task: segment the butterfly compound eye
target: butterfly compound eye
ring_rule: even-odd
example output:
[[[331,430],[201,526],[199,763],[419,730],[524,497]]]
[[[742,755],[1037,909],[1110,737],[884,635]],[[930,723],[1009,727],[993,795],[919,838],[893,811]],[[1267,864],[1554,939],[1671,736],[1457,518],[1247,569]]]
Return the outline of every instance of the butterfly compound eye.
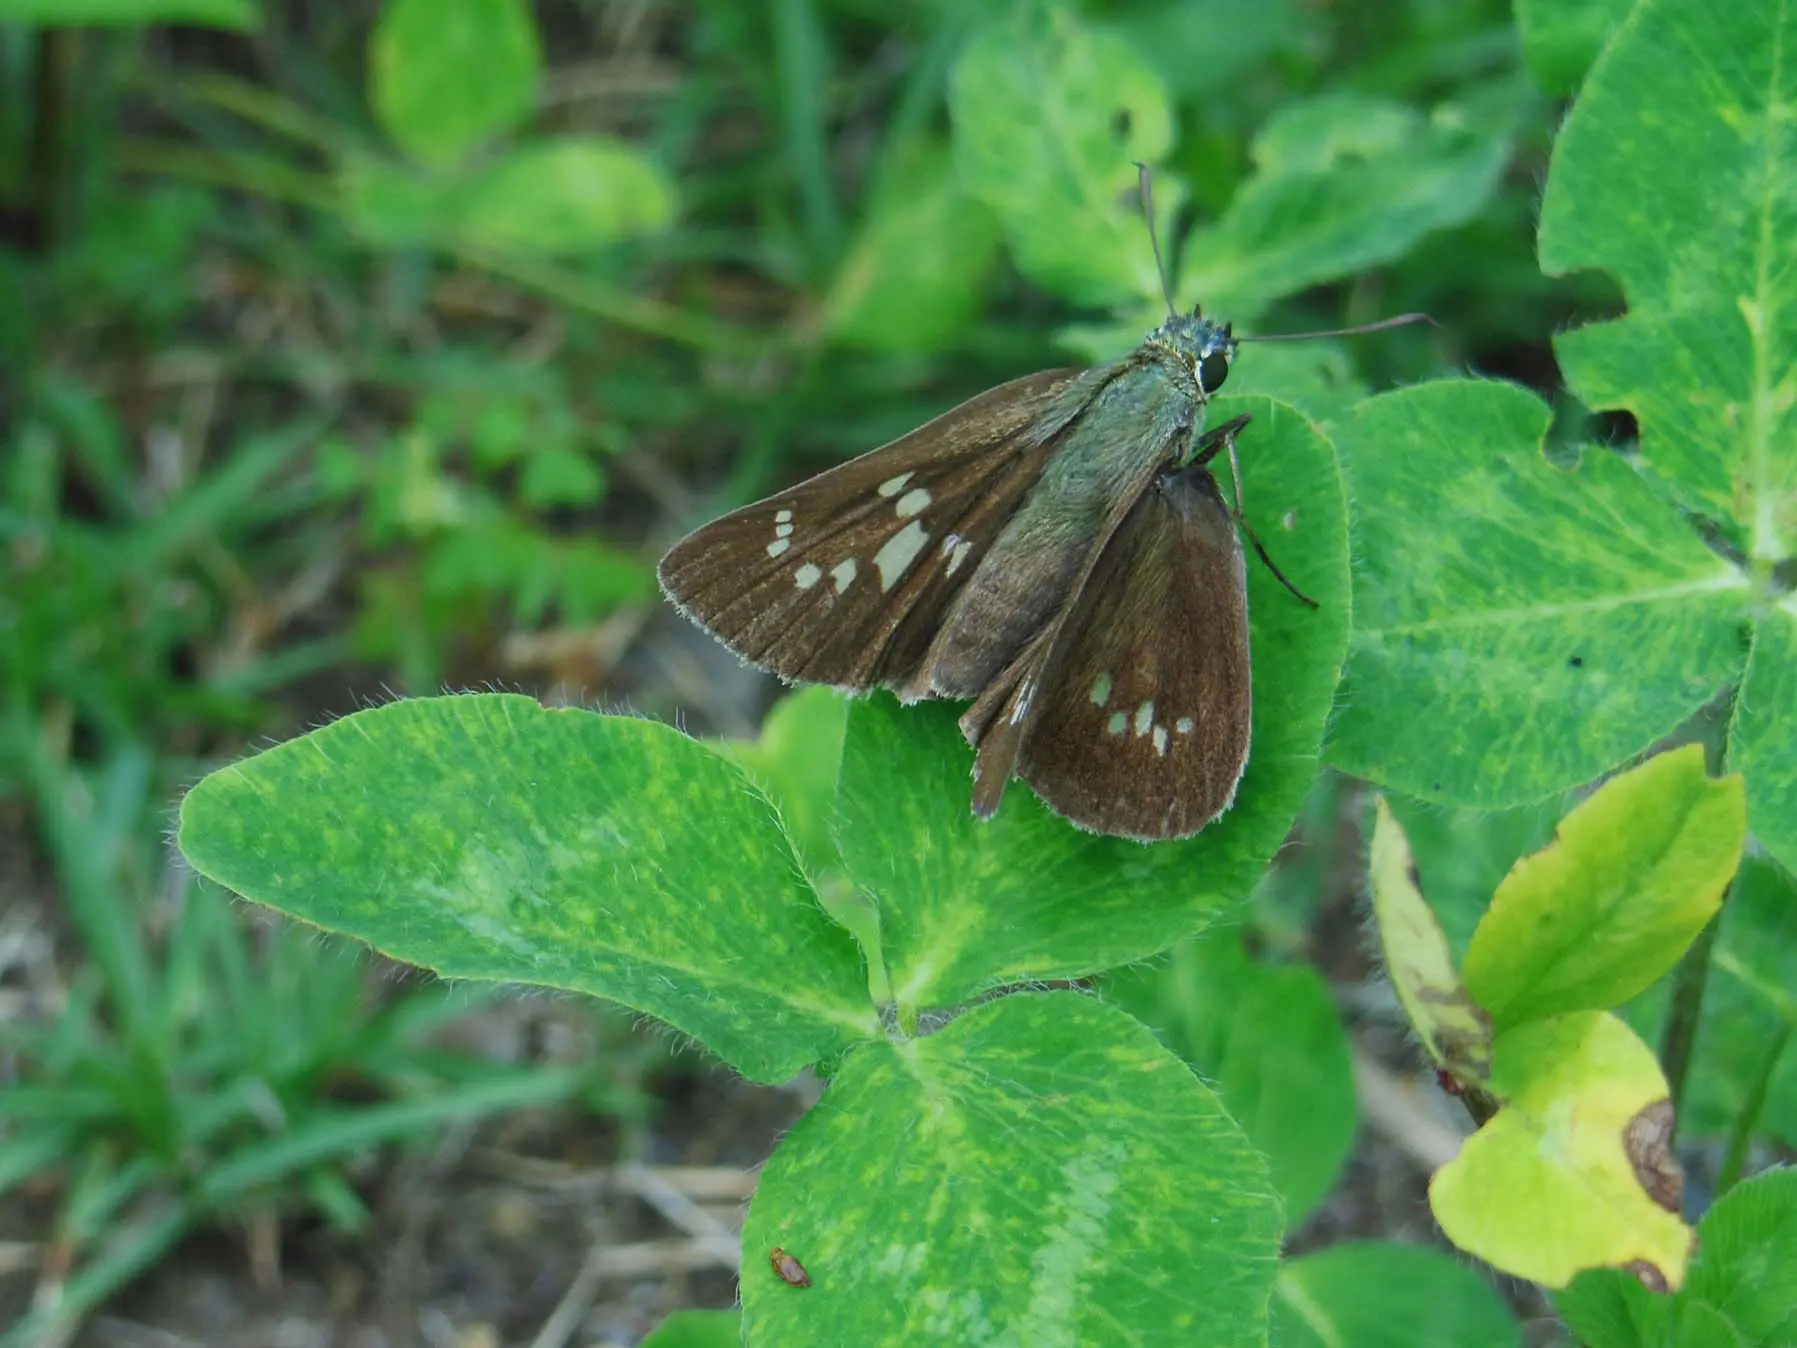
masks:
[[[1221,353],[1217,352],[1204,357],[1199,365],[1198,378],[1201,389],[1206,393],[1213,393],[1225,382],[1230,368],[1228,359]]]

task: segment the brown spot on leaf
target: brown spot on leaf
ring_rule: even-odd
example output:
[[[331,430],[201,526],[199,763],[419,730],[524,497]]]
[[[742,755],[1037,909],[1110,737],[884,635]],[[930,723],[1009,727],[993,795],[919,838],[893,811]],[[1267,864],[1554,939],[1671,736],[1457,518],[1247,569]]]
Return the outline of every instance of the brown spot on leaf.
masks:
[[[1662,1098],[1646,1106],[1631,1119],[1625,1130],[1624,1139],[1625,1151],[1636,1176],[1649,1197],[1665,1210],[1677,1215],[1682,1211],[1683,1173],[1671,1147],[1676,1118],[1670,1099]]]

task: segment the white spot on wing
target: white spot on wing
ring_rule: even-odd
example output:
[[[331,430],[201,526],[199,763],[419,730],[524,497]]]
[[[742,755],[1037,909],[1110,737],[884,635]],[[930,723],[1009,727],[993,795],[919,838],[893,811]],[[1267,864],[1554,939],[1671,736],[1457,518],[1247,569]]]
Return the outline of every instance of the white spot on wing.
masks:
[[[1152,739],[1157,755],[1165,756],[1168,744],[1168,735],[1165,727],[1156,724],[1152,729]]]
[[[791,545],[790,539],[784,538],[778,538],[767,545],[766,552],[769,557],[777,558],[787,551]]]
[[[788,524],[793,520],[793,512],[789,509],[782,509],[776,513],[775,520],[776,525]]]
[[[928,534],[919,521],[913,519],[906,527],[888,539],[875,556],[874,563],[880,573],[882,593],[890,591],[912,564],[928,542]]]
[[[943,551],[948,558],[946,574],[952,576],[962,564],[973,545],[972,541],[951,533],[943,542]]]
[[[776,536],[782,538],[789,537],[794,531],[794,526],[789,523],[780,523],[776,525]]]
[[[819,567],[811,563],[806,563],[797,569],[794,574],[794,582],[799,588],[808,590],[816,585],[821,578],[823,573]]]
[[[1136,712],[1134,720],[1134,728],[1137,736],[1147,735],[1154,721],[1154,702],[1150,700],[1141,704]]]
[[[930,503],[932,499],[930,492],[920,487],[906,492],[896,503],[896,512],[900,518],[909,518],[922,512]]]
[[[905,472],[883,482],[877,489],[878,495],[884,498],[889,498],[898,494],[903,491],[914,475],[914,472]]]
[[[1120,711],[1112,714],[1107,724],[1107,732],[1113,735],[1121,735],[1126,729],[1128,722],[1128,718],[1126,713]]]
[[[1190,734],[1195,727],[1195,723],[1192,717],[1181,717],[1176,720],[1175,726],[1176,732],[1182,735]]]
[[[1107,704],[1112,691],[1113,683],[1112,675],[1108,672],[1101,672],[1094,681],[1089,696],[1092,703],[1101,708]]]
[[[858,572],[858,564],[855,558],[849,558],[832,569],[831,573],[837,594],[844,592],[855,578]]]
[[[1019,724],[1024,718],[1027,713],[1035,691],[1033,685],[1026,685],[1022,690],[1010,719],[1012,725]]]

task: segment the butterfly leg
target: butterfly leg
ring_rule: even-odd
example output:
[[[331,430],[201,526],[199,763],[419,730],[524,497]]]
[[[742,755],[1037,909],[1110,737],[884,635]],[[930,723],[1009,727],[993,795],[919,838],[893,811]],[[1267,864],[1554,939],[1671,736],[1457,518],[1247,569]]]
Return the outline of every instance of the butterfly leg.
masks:
[[[1196,443],[1194,456],[1190,461],[1190,465],[1201,466],[1207,464],[1221,451],[1227,448],[1233,461],[1234,451],[1234,437],[1252,421],[1251,415],[1243,414],[1204,432]]]
[[[1226,452],[1230,462],[1234,501],[1234,521],[1247,537],[1261,560],[1277,579],[1300,601],[1314,609],[1319,607],[1318,603],[1298,589],[1274,563],[1246,518],[1242,497],[1241,476],[1235,441],[1238,433],[1251,419],[1244,415],[1221,425],[1203,435],[1199,442],[1199,454],[1195,461],[1202,466],[1221,451]]]

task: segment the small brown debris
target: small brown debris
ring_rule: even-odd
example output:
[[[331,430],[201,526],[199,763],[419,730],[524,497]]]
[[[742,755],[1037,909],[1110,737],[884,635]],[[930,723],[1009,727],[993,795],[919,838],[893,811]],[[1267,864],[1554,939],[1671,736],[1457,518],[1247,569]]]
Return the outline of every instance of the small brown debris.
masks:
[[[803,1266],[798,1260],[786,1252],[783,1247],[775,1247],[770,1254],[770,1263],[775,1273],[787,1284],[794,1287],[805,1288],[811,1286],[812,1280]]]

